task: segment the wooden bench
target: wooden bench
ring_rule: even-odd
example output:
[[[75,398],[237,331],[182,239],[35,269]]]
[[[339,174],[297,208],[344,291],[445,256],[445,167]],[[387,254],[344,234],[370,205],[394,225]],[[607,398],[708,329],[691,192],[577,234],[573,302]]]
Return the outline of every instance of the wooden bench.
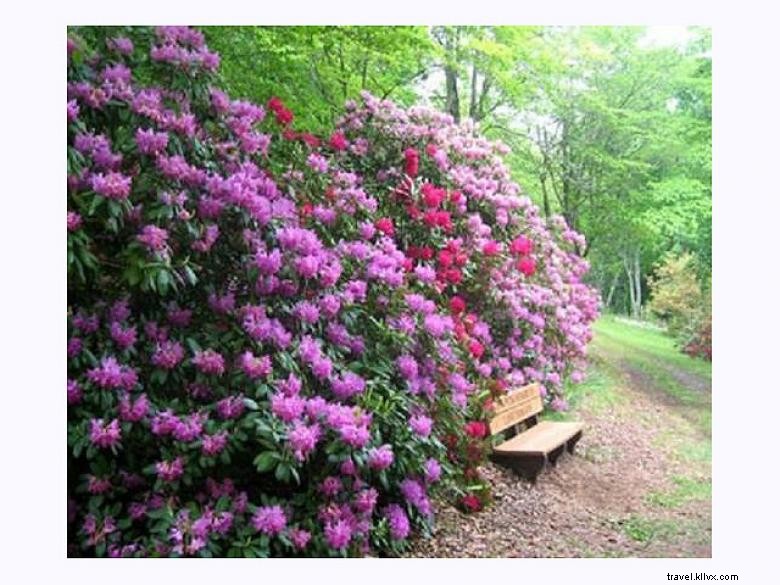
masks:
[[[556,422],[546,421],[538,422],[537,418],[543,409],[539,385],[531,384],[510,392],[495,402],[494,414],[489,423],[490,435],[504,434],[506,440],[494,445],[490,459],[499,464],[509,467],[528,480],[533,482],[548,462],[553,467],[565,449],[573,453],[576,444],[582,436],[583,424],[579,422]]]

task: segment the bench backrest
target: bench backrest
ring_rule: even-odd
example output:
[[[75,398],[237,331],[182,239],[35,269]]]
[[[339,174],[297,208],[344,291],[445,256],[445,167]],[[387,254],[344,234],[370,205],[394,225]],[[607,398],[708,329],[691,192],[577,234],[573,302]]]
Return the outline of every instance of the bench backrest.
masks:
[[[490,433],[493,435],[509,428],[541,412],[543,408],[539,384],[533,383],[511,391],[504,396],[494,402],[494,414],[489,423]]]

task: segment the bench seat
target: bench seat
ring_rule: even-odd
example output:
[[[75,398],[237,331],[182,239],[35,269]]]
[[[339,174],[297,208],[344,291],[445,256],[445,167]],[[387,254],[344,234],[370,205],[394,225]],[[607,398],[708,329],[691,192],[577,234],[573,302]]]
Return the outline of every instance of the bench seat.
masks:
[[[495,451],[504,454],[518,453],[547,454],[559,447],[583,430],[583,424],[579,422],[560,422],[542,421],[529,429],[494,447]]]
[[[494,445],[490,457],[496,463],[507,466],[531,481],[535,481],[537,476],[548,464],[554,466],[565,450],[573,454],[575,446],[582,436],[584,425],[579,422],[564,422],[538,421],[538,416],[543,410],[539,384],[531,384],[510,392],[495,402],[493,414],[489,421],[490,434],[497,438],[506,431],[513,435],[499,443]]]

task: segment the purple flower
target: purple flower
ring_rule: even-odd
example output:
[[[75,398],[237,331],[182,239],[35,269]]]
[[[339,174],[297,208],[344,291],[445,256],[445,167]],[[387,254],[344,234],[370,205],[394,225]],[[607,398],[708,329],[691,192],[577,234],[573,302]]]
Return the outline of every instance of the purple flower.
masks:
[[[435,269],[429,266],[421,264],[415,267],[414,272],[420,282],[427,284],[433,283],[436,279],[436,273]]]
[[[110,334],[112,339],[120,349],[124,350],[133,346],[137,339],[137,334],[136,327],[134,326],[123,328],[120,323],[115,321],[116,322],[111,323]]]
[[[316,153],[311,153],[307,159],[307,165],[315,171],[322,174],[326,173],[328,169],[328,162],[326,158]]]
[[[243,372],[251,379],[257,379],[270,374],[272,370],[272,365],[270,356],[255,357],[251,351],[245,351],[239,359],[239,364]]]
[[[185,442],[189,442],[198,439],[202,433],[204,423],[208,415],[199,413],[195,413],[182,420],[177,420],[174,424],[172,435],[177,440]]]
[[[340,300],[336,295],[328,294],[320,299],[319,304],[320,311],[328,318],[331,319],[335,318],[338,314],[340,309]]]
[[[428,483],[435,483],[440,479],[442,470],[440,465],[436,459],[431,458],[426,461],[424,466],[425,478]]]
[[[374,236],[376,229],[374,225],[370,222],[364,222],[359,225],[359,232],[361,237],[366,240],[370,240]]]
[[[146,130],[140,128],[136,130],[135,139],[139,152],[150,155],[156,155],[164,151],[168,145],[169,135],[165,132],[156,132],[151,129]]]
[[[407,478],[400,483],[400,490],[406,501],[417,509],[422,514],[428,516],[432,514],[432,508],[426,494],[424,486],[417,480]]]
[[[327,523],[324,530],[325,534],[325,537],[329,547],[337,550],[342,549],[348,545],[352,536],[352,531],[350,525],[343,520],[337,520],[339,521]]]
[[[105,174],[100,173],[92,176],[91,183],[92,189],[98,194],[114,200],[123,200],[128,198],[131,190],[132,178],[117,172],[109,172]]]
[[[184,469],[184,463],[182,457],[178,457],[171,461],[161,461],[155,464],[155,470],[159,478],[167,482],[171,482],[177,480],[183,475]]]
[[[103,419],[91,419],[90,424],[90,441],[96,446],[102,448],[108,448],[118,445],[121,439],[121,430],[118,419],[114,419],[104,427]]]
[[[216,406],[217,413],[223,420],[234,419],[242,415],[246,407],[241,396],[230,396],[219,401]]]
[[[292,371],[288,376],[286,380],[278,381],[275,382],[275,386],[279,391],[288,396],[296,396],[300,393],[302,386],[302,382]]]
[[[335,377],[330,380],[332,390],[335,396],[340,399],[346,399],[364,392],[366,384],[364,379],[352,372],[348,371],[343,374],[341,378]]]
[[[141,233],[137,236],[137,240],[147,247],[151,251],[155,251],[159,252],[165,250],[167,246],[168,233],[165,229],[152,225],[147,225],[142,228]]]
[[[208,306],[215,312],[221,314],[229,314],[235,307],[235,295],[231,292],[229,292],[221,297],[215,293],[211,293],[208,298]]]
[[[171,303],[168,308],[167,317],[170,323],[178,327],[187,327],[191,320],[192,314],[192,310],[179,308],[175,303]]]
[[[77,212],[67,211],[67,231],[72,232],[76,231],[80,228],[82,223],[82,218]]]
[[[301,550],[305,549],[307,545],[311,538],[311,533],[307,531],[302,529],[294,528],[289,531],[289,537],[296,549]]]
[[[258,268],[260,273],[264,275],[274,275],[279,271],[282,265],[282,259],[281,252],[277,249],[273,249],[270,253],[263,251],[258,251],[255,256],[255,263]]]
[[[72,99],[67,102],[67,120],[71,122],[75,121],[78,117],[79,113],[79,107],[76,99]]]
[[[421,437],[428,437],[432,431],[433,420],[425,415],[417,415],[410,418],[409,424],[412,430]]]
[[[318,425],[307,426],[297,421],[292,430],[288,431],[288,440],[296,458],[299,461],[304,461],[314,449],[320,436],[320,429]]]
[[[288,396],[282,393],[276,393],[271,398],[271,412],[285,422],[291,422],[301,417],[304,411],[305,405],[305,399],[298,396]]]
[[[313,324],[317,322],[320,316],[319,311],[316,305],[308,301],[301,301],[294,307],[294,314],[297,318],[306,323]]]
[[[204,436],[202,440],[202,453],[206,456],[214,456],[219,454],[224,449],[227,444],[228,436],[227,431],[221,431],[215,434]]]
[[[427,332],[434,337],[440,337],[453,329],[453,322],[450,316],[443,317],[437,314],[428,314],[424,320],[424,327]]]
[[[311,365],[312,372],[318,379],[323,380],[330,378],[333,365],[330,359],[326,357],[317,357]]]
[[[75,357],[80,354],[83,347],[83,343],[81,339],[77,337],[73,337],[68,340],[67,349],[67,357],[71,358]]]
[[[355,509],[360,513],[370,515],[375,507],[378,500],[378,494],[377,490],[373,488],[362,490],[356,495],[354,505]]]
[[[146,394],[142,394],[133,402],[128,395],[123,397],[119,404],[119,413],[121,420],[129,422],[137,422],[146,417],[149,411],[149,402]]]
[[[169,370],[174,368],[184,359],[184,350],[181,344],[175,341],[163,341],[162,343],[158,343],[151,359],[153,365]]]
[[[124,55],[128,55],[132,54],[134,47],[133,42],[129,38],[125,37],[114,37],[106,40],[107,47],[112,50]]]
[[[384,444],[378,448],[371,449],[368,454],[368,464],[371,469],[379,471],[388,468],[393,463],[394,457],[392,446],[388,444]]]
[[[415,359],[411,355],[405,354],[398,357],[396,361],[396,364],[402,376],[407,380],[418,378],[418,365]]]
[[[124,321],[130,317],[131,313],[129,305],[129,300],[126,296],[125,298],[120,299],[113,303],[109,310],[108,319],[113,322],[115,321],[120,322]]]
[[[325,496],[329,497],[333,497],[339,493],[343,489],[343,485],[340,479],[333,476],[329,476],[324,479],[320,486],[320,490]]]
[[[355,448],[363,448],[368,443],[370,436],[368,429],[365,427],[352,424],[348,424],[339,428],[339,433],[342,440],[347,444]]]
[[[197,352],[191,361],[202,373],[220,376],[224,373],[224,359],[221,354],[212,349],[208,349],[204,351]]]
[[[410,530],[409,520],[403,509],[397,504],[390,504],[385,509],[385,515],[388,519],[390,527],[390,532],[393,539],[398,540],[402,540],[408,537]]]
[[[315,277],[319,271],[320,267],[320,262],[318,257],[313,255],[306,255],[295,260],[294,264],[296,272],[302,277],[307,279],[311,279]]]
[[[100,366],[88,371],[87,376],[89,380],[104,389],[113,389],[122,388],[126,390],[131,390],[136,384],[138,380],[136,371],[127,366],[120,365],[114,357],[107,357],[102,360]]]
[[[273,536],[280,534],[286,526],[287,520],[285,513],[279,505],[258,507],[253,516],[251,522],[256,531],[259,531],[266,535]]]
[[[80,386],[77,381],[69,379],[67,381],[67,403],[70,405],[74,405],[79,403],[83,397],[83,393]]]
[[[342,475],[349,476],[354,475],[356,471],[356,467],[354,463],[351,459],[346,459],[341,463],[340,468],[340,472]]]

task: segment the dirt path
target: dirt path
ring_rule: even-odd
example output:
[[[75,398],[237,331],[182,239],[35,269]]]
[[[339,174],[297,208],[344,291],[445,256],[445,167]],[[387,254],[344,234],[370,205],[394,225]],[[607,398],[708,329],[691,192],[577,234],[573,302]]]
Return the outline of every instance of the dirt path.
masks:
[[[711,524],[709,438],[697,421],[709,407],[710,380],[667,364],[658,365],[699,399],[683,403],[660,387],[656,378],[616,356],[597,354],[595,358],[614,371],[613,403],[595,406],[585,400],[574,415],[586,423],[586,431],[574,456],[562,457],[557,467],[544,472],[533,486],[504,469],[490,464],[482,470],[492,487],[495,504],[479,514],[467,515],[443,504],[439,508],[434,538],[416,542],[411,556],[438,557],[572,557],[595,556],[711,557]]]

